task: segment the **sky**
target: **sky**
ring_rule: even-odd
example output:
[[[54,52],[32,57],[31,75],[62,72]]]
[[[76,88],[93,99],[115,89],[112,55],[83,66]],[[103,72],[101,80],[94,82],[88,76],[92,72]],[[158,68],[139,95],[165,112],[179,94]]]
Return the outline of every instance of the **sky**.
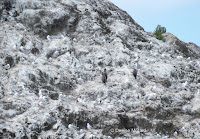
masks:
[[[112,2],[120,8],[125,11],[130,15],[131,15],[133,19],[145,29],[145,31],[152,32],[154,31],[157,25],[160,25],[166,28],[168,33],[169,32],[176,36],[181,40],[185,42],[192,42],[200,46],[200,0],[109,0]]]

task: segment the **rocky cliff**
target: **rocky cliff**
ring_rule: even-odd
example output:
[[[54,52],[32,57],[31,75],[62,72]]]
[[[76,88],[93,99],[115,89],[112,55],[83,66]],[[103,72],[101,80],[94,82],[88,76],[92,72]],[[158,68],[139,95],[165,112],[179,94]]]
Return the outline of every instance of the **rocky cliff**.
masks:
[[[200,133],[200,48],[192,43],[184,43],[176,37],[169,33],[164,34],[166,41],[165,43],[158,40],[150,33],[144,31],[144,29],[139,25],[126,13],[107,0],[2,0],[0,4],[0,104],[0,138],[7,139],[11,138],[34,139],[58,138],[62,139],[67,138],[86,138],[90,139],[95,138],[162,138],[198,138]],[[102,84],[102,71],[107,68],[108,79],[106,84]],[[132,72],[135,67],[138,72],[136,80]]]

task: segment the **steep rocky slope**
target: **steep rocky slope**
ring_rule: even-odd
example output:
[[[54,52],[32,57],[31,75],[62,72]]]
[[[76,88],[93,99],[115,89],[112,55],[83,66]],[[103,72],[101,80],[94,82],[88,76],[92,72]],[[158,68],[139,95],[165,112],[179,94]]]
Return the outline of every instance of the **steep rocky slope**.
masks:
[[[40,138],[113,138],[186,138],[199,138],[200,132],[200,48],[194,44],[190,43],[184,43],[171,34],[165,33],[166,43],[160,41],[154,38],[152,34],[145,32],[143,28],[139,25],[125,12],[106,0],[3,0],[0,4],[0,79],[0,138],[33,138],[31,139]],[[101,80],[101,73],[105,67],[108,72],[108,81],[105,86]],[[136,80],[132,74],[133,68],[138,68],[138,76]]]

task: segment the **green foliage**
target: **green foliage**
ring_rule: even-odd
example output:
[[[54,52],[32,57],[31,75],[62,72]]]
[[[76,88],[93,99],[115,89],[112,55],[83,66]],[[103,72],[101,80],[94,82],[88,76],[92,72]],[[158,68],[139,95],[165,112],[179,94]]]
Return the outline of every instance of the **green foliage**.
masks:
[[[166,41],[162,35],[164,33],[166,33],[166,28],[161,26],[162,25],[158,25],[155,30],[154,32],[154,36],[155,35],[157,39],[162,40],[164,43]]]

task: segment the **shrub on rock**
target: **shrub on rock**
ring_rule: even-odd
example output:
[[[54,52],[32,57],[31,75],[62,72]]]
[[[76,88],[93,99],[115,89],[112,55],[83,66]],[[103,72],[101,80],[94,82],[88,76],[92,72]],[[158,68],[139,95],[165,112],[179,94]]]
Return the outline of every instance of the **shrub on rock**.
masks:
[[[154,36],[155,35],[157,39],[162,40],[164,43],[166,41],[162,35],[164,33],[166,33],[166,28],[161,26],[162,25],[158,25],[155,30],[154,32]]]

